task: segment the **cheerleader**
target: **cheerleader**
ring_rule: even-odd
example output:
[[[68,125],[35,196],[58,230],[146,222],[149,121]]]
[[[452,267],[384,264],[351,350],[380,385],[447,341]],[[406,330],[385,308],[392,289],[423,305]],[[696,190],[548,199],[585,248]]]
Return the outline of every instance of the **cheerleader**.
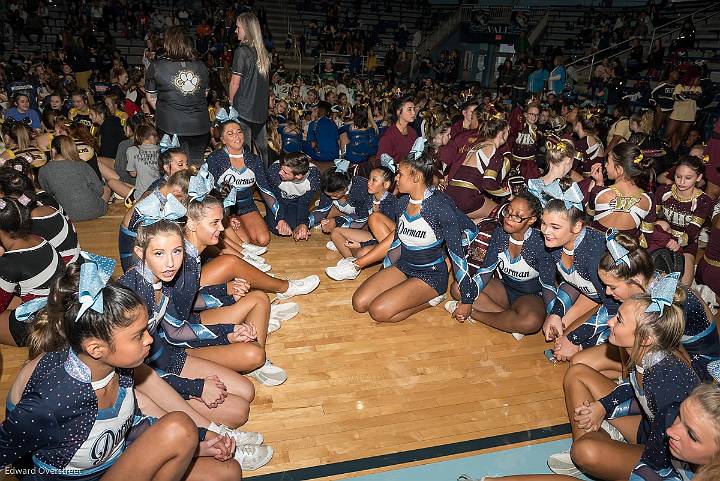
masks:
[[[348,280],[355,279],[363,268],[382,260],[386,253],[392,240],[391,234],[395,231],[396,223],[398,199],[393,193],[394,187],[394,179],[397,168],[392,158],[385,154],[381,160],[381,166],[372,170],[368,182],[368,192],[372,199],[372,206],[368,216],[368,230],[348,228],[335,228],[331,234],[331,239],[326,246],[330,251],[338,251],[343,257],[335,265],[325,269],[327,276],[335,280]]]
[[[686,156],[681,158],[675,172],[673,184],[669,186],[664,185],[659,187],[655,194],[658,218],[653,235],[653,242],[661,245],[674,252],[682,252],[685,266],[681,281],[684,285],[691,285],[694,273],[695,259],[698,248],[698,238],[703,225],[711,213],[713,204],[712,199],[696,186],[703,178],[705,167],[701,160],[690,156]]]
[[[319,169],[311,163],[309,157],[303,153],[283,154],[280,160],[270,165],[267,170],[268,181],[275,194],[279,205],[277,218],[271,215],[266,215],[265,219],[270,230],[277,235],[287,236],[292,235],[295,240],[307,240],[309,236],[308,226],[309,210],[309,205],[319,191],[321,185]]]
[[[352,122],[344,125],[339,129],[339,142],[340,150],[345,153],[344,158],[355,164],[359,164],[366,161],[377,152],[379,140],[377,130],[370,120],[367,105],[357,104],[352,109]]]
[[[208,171],[212,174],[218,188],[227,190],[234,199],[231,206],[232,214],[231,225],[240,243],[254,245],[255,252],[258,256],[270,242],[270,233],[253,199],[254,188],[256,185],[267,207],[267,215],[274,216],[276,221],[279,208],[279,204],[268,183],[262,159],[244,146],[244,136],[237,113],[231,106],[229,113],[222,109],[217,116],[218,130],[224,147],[213,152],[207,160]]]
[[[597,169],[596,165],[602,166],[605,162],[603,145],[598,136],[599,125],[600,121],[599,114],[591,110],[588,110],[578,113],[573,129],[578,138],[575,144],[575,148],[581,155],[582,160],[575,165],[574,169],[585,177],[591,176],[593,169]]]
[[[133,369],[141,365],[153,340],[147,333],[148,320],[140,298],[131,291],[109,280],[112,270],[113,261],[95,256],[81,267],[71,269],[55,283],[52,294],[39,322],[33,325],[33,346],[40,355],[23,366],[8,395],[6,418],[0,430],[0,465],[8,466],[22,459],[32,459],[32,472],[24,480],[62,480],[69,476],[80,481],[137,479],[151,481],[161,476],[171,480],[199,477],[228,480],[239,479],[241,472],[239,464],[232,459],[236,446],[231,438],[198,431],[190,418],[182,413],[171,413],[160,419],[147,418],[137,408],[133,385]]]
[[[566,373],[564,381],[567,408],[573,434],[573,444],[570,452],[553,455],[548,459],[548,466],[557,474],[579,475],[581,471],[602,480],[626,479],[650,466],[655,468],[670,465],[670,453],[664,440],[666,432],[677,415],[679,406],[700,383],[681,347],[684,319],[682,310],[678,303],[683,301],[684,291],[677,288],[680,273],[672,273],[655,283],[648,294],[636,295],[622,304],[616,315],[609,320],[610,332],[609,341],[625,352],[630,361],[629,380],[619,385],[588,366],[580,364],[572,366]],[[626,416],[624,410],[626,402],[634,399],[639,405],[641,416]]]
[[[539,199],[542,199],[542,193],[546,186],[569,175],[574,180],[578,182],[578,185],[583,193],[583,197],[587,198],[590,190],[595,186],[594,177],[598,176],[602,177],[602,166],[598,165],[593,168],[593,176],[587,179],[582,179],[580,175],[575,172],[573,168],[577,153],[574,146],[570,140],[559,139],[554,136],[548,136],[546,143],[546,158],[548,169],[546,174],[538,178],[527,180],[527,190]]]
[[[191,354],[197,347],[243,343],[243,356],[234,361],[245,362],[249,371],[264,364],[264,350],[249,342],[255,339],[256,331],[253,327],[236,328],[235,324],[219,324],[207,326],[181,319],[171,285],[183,263],[184,253],[181,229],[171,221],[162,219],[139,230],[136,245],[137,257],[142,259],[119,279],[120,283],[136,292],[143,300],[147,308],[148,330],[153,338],[153,345],[145,362],[151,367],[190,404],[192,408],[203,416],[234,428],[247,422],[250,403],[254,397],[254,386],[244,377],[233,370]],[[234,285],[232,295],[238,295]]]
[[[653,159],[644,155],[640,149],[630,142],[624,142],[619,144],[609,152],[607,157],[606,168],[608,178],[614,182],[611,186],[605,186],[601,176],[595,176],[595,186],[590,193],[591,201],[587,212],[594,218],[591,226],[603,232],[610,228],[614,228],[621,232],[640,237],[642,246],[647,246],[647,238],[653,231],[653,223],[655,219],[655,205],[653,197],[644,190],[648,184],[650,173],[652,169]]]
[[[28,209],[31,216],[30,229],[31,233],[47,240],[60,254],[66,264],[77,261],[80,251],[80,247],[75,226],[62,213],[59,209],[40,203],[31,180],[19,171],[10,167],[0,168],[0,190],[4,196],[11,197]]]
[[[570,179],[566,178],[548,185],[543,192],[544,207],[541,227],[546,247],[550,249],[557,270],[562,280],[557,290],[557,296],[543,326],[543,331],[548,341],[555,340],[555,357],[559,360],[567,360],[584,347],[602,342],[606,329],[604,323],[596,324],[597,316],[593,316],[589,321],[582,323],[584,317],[602,305],[610,317],[617,311],[617,302],[605,295],[605,290],[597,275],[597,269],[605,248],[605,237],[600,231],[586,227],[582,201],[582,193],[577,183],[571,183]]]
[[[514,165],[519,166],[520,171],[525,179],[530,179],[539,177],[540,172],[537,166],[536,157],[540,147],[541,136],[537,129],[537,122],[539,114],[539,108],[537,104],[530,103],[525,110],[523,124],[519,131],[513,132],[512,139],[508,141],[511,145],[511,149]]]
[[[277,130],[281,137],[282,149],[283,153],[298,153],[302,152],[303,138],[302,116],[303,114],[301,109],[294,107],[288,111],[287,122],[278,126]]]
[[[634,295],[648,292],[654,282],[662,278],[661,274],[654,270],[652,258],[645,249],[640,248],[637,240],[611,229],[606,236],[607,251],[601,259],[598,269],[598,276],[606,288],[607,294],[622,303]],[[681,306],[685,317],[685,324],[682,345],[689,355],[693,369],[701,380],[709,380],[707,364],[720,358],[720,342],[714,317],[708,307],[695,291],[684,286],[685,299]],[[615,346],[606,343],[586,349],[572,357],[572,364],[583,363],[614,379],[621,375],[622,367],[619,352]]]
[[[354,311],[362,313],[368,312],[376,322],[398,322],[418,312],[442,302],[447,289],[449,276],[445,253],[445,248],[449,252],[461,294],[462,303],[456,308],[454,316],[461,321],[470,315],[472,303],[477,296],[477,286],[469,275],[462,242],[469,242],[475,235],[476,229],[472,221],[455,208],[452,202],[444,193],[431,189],[436,158],[428,150],[417,156],[411,153],[399,164],[396,179],[398,192],[408,195],[401,198],[397,206],[398,220],[393,242],[384,262],[384,268],[363,282],[354,294],[352,299]]]
[[[542,326],[546,313],[556,296],[553,259],[546,250],[542,234],[532,227],[542,215],[542,208],[538,199],[529,193],[520,193],[510,203],[505,211],[502,227],[497,227],[493,233],[484,260],[478,271],[473,277],[481,293],[474,301],[470,319],[510,333],[519,340],[526,334],[537,332]],[[445,307],[452,315],[459,301],[449,301]],[[454,297],[459,297],[458,284],[453,283],[451,291]],[[495,270],[501,274],[500,278],[493,277]]]
[[[509,147],[505,145],[509,131],[508,124],[501,115],[496,114],[481,124],[479,130],[479,144],[472,148],[465,158],[464,162],[455,164],[451,167],[448,176],[448,183],[445,191],[461,211],[465,213],[472,219],[481,219],[488,216],[498,203],[487,197],[503,198],[511,194],[507,182],[510,172],[512,155]]]
[[[145,192],[151,192],[165,184],[170,176],[180,171],[187,169],[188,165],[188,159],[186,151],[180,145],[179,138],[175,134],[171,137],[165,134],[161,140],[158,159],[158,163],[160,170],[160,177],[155,180],[148,188]]]
[[[362,228],[367,222],[368,213],[371,208],[371,198],[368,194],[368,180],[360,176],[351,176],[349,172],[350,162],[346,160],[337,159],[334,167],[324,171],[321,176],[321,194],[317,208],[309,214],[308,227],[321,228],[323,233],[329,234],[337,227],[343,227]]]
[[[51,284],[65,270],[65,265],[57,251],[51,244],[42,238],[31,233],[30,223],[30,214],[27,208],[19,202],[9,197],[0,197],[0,272],[0,334],[0,343],[12,346],[27,346],[28,327],[33,317],[22,309],[8,309],[16,296],[24,303],[27,303],[37,298],[47,297]]]
[[[714,208],[711,217],[711,229],[709,235],[709,240],[702,257],[698,263],[695,278],[698,283],[706,285],[712,290],[715,295],[716,299],[720,299],[720,202]]]

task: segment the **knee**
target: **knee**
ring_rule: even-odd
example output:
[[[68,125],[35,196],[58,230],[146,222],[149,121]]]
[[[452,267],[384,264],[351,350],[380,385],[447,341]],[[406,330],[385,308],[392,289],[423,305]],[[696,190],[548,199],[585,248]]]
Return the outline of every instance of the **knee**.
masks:
[[[241,355],[243,359],[243,363],[247,368],[248,371],[253,371],[261,367],[265,364],[266,358],[266,354],[264,349],[260,346],[253,344],[247,344]]]
[[[368,310],[368,302],[366,298],[362,294],[358,294],[358,290],[353,294],[352,301],[352,305],[355,312],[362,313],[366,313]]]
[[[232,400],[226,414],[227,418],[225,424],[234,429],[245,424],[249,420],[250,404],[246,400],[238,396],[231,395]],[[224,402],[228,403],[228,399]]]
[[[563,381],[564,388],[566,389],[577,382],[577,380],[581,378],[587,374],[590,368],[584,364],[578,364],[574,364],[569,367],[566,372]]]
[[[608,462],[603,457],[597,448],[597,446],[591,436],[586,435],[574,441],[573,441],[570,452],[571,458],[576,466],[580,468],[584,471],[595,471],[593,468],[604,462]]]
[[[270,301],[268,296],[265,292],[258,290],[252,290],[245,295],[245,298],[252,300],[256,305],[256,306],[267,309],[269,312],[270,306]]]
[[[255,237],[253,239],[255,244],[261,246],[266,246],[269,244],[271,239],[270,234],[268,230],[261,230],[260,232],[256,232],[253,237]]]
[[[242,479],[242,470],[239,463],[235,460],[231,460],[226,462],[217,462],[214,464],[215,468],[212,473],[208,478],[218,481],[237,481]]]
[[[392,318],[396,313],[392,305],[388,302],[375,300],[369,307],[368,312],[372,319],[379,323],[393,322]]]
[[[196,449],[198,442],[198,434],[196,425],[187,414],[180,412],[172,412],[163,416],[155,425],[156,429],[160,430],[164,445],[171,447],[178,453],[192,452]]]
[[[519,316],[520,320],[517,329],[519,333],[527,335],[536,333],[540,330],[544,321],[544,317],[535,313],[527,313]]]

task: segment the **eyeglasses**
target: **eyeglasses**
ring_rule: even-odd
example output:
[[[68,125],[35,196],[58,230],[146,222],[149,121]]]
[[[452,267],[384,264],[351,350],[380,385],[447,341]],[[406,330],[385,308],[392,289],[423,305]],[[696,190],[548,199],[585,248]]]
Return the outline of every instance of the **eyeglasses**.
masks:
[[[510,213],[506,213],[505,216],[506,217],[517,223],[520,223],[525,221],[529,219],[534,216],[522,217],[518,214]]]

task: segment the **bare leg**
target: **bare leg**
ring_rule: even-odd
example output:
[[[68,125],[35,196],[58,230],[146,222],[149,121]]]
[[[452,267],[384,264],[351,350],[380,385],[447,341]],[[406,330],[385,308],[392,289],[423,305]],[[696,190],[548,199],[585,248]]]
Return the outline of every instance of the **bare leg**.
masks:
[[[203,324],[211,324],[230,323],[239,324],[246,323],[251,324],[256,328],[258,341],[261,346],[264,346],[267,335],[268,323],[270,312],[270,303],[266,293],[259,291],[250,291],[242,298],[238,300],[235,304],[211,309],[201,312],[200,316]]]
[[[245,280],[250,284],[252,288],[274,293],[287,291],[289,284],[287,280],[276,278],[269,276],[245,261],[238,256],[222,254],[203,264],[201,272],[201,285],[213,285],[226,283],[231,281],[236,278],[240,278]]]
[[[687,286],[691,286],[694,277],[695,265],[695,256],[692,254],[684,253],[684,270],[681,279],[681,284]]]
[[[351,257],[352,255],[351,249],[345,245],[345,240],[353,240],[359,242],[364,242],[372,239],[373,237],[371,233],[365,230],[346,228],[335,228],[331,234],[331,238],[339,252],[344,258]]]
[[[563,382],[566,402],[566,406],[572,430],[573,440],[576,441],[587,434],[584,430],[579,428],[573,420],[575,408],[582,406],[586,402],[591,403],[605,396],[611,392],[617,387],[616,383],[601,374],[595,370],[583,364],[577,364],[570,366],[566,373]]]
[[[617,379],[622,374],[622,363],[620,350],[615,346],[609,343],[605,343],[600,345],[590,347],[579,352],[572,356],[570,360],[571,364],[583,364],[592,368],[612,380]]]
[[[12,310],[5,310],[0,316],[0,344],[11,346],[16,346],[15,340],[13,338],[11,334],[9,326],[9,321]]]
[[[242,221],[238,222],[230,223],[230,228],[226,228],[224,232],[224,242],[229,242],[232,247],[242,249],[242,244],[251,242],[249,235]],[[231,216],[236,217],[239,221],[240,216]]]
[[[384,238],[379,244],[374,246],[368,252],[364,252],[362,256],[357,258],[355,262],[356,265],[361,268],[365,268],[375,263],[382,261],[386,255],[394,239],[394,228],[393,232]]]
[[[509,309],[494,313],[477,312],[474,308],[470,316],[491,327],[507,332],[525,334],[532,334],[539,331],[545,319],[545,307],[542,300],[539,296],[527,295],[519,298],[511,305]]]
[[[112,159],[102,157],[98,157],[98,166],[101,174],[110,189],[123,197],[127,196],[133,188],[131,185],[121,181],[117,173],[112,165]]]
[[[223,462],[210,457],[195,457],[191,462],[186,475],[183,481],[204,481],[211,479],[214,481],[240,481],[242,478],[242,471],[238,462],[233,459]]]
[[[373,212],[370,216],[368,222],[368,227],[374,238],[379,241],[394,233],[397,224],[380,212]]]
[[[362,313],[368,312],[369,307],[376,297],[377,297],[388,288],[399,284],[408,278],[398,268],[393,266],[386,269],[382,269],[363,282],[353,295],[352,300],[353,309],[357,312]]]
[[[247,233],[251,243],[262,246],[267,246],[270,242],[270,233],[266,223],[258,211],[252,211],[239,217]]]

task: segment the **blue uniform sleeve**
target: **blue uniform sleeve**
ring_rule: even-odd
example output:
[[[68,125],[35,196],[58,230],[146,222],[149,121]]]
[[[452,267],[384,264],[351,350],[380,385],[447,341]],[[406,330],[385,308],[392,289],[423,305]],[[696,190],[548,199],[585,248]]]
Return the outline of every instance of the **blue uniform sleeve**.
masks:
[[[502,227],[498,226],[492,234],[485,256],[481,265],[476,273],[473,277],[478,289],[478,295],[483,291],[491,279],[496,268],[499,262],[498,257],[501,248],[500,245],[500,238],[503,232]]]
[[[268,208],[269,213],[272,213],[273,217],[278,221],[278,214],[280,206],[278,199],[273,192],[266,176],[266,171],[261,158],[253,155],[247,156],[246,154],[246,165],[252,170],[255,175],[256,184],[265,203]]]
[[[310,216],[309,210],[310,204],[315,196],[320,190],[321,185],[320,180],[320,173],[318,169],[311,167],[308,173],[308,177],[310,182],[310,190],[298,198],[298,219],[308,219]]]
[[[608,309],[603,304],[599,310],[586,321],[571,332],[567,334],[568,340],[574,344],[585,348],[600,344],[606,341],[609,334],[608,329],[608,321],[612,316],[608,314]]]
[[[167,311],[161,322],[161,325],[165,339],[171,344],[178,346],[193,348],[222,345],[226,345],[230,343],[227,336],[234,331],[235,324],[219,324],[205,325],[200,322],[199,314],[192,314],[188,320],[182,320],[175,317]]]
[[[675,469],[671,467],[659,470],[655,470],[643,462],[641,461],[633,470],[629,478],[629,481],[683,481],[682,479]]]
[[[199,292],[195,306],[195,310],[203,310],[232,305],[235,303],[235,299],[231,296],[227,294],[227,284],[216,284],[218,285],[201,286]]]
[[[7,466],[22,458],[43,448],[56,445],[60,442],[60,432],[58,424],[53,412],[44,406],[42,397],[37,393],[31,393],[25,395],[13,409],[7,411],[6,418],[0,426],[0,466]]]
[[[563,317],[572,306],[580,295],[580,291],[570,284],[564,281],[558,286],[556,299],[554,300],[550,314],[555,314],[561,317]]]
[[[478,295],[478,286],[469,273],[468,269],[468,265],[463,244],[464,231],[460,227],[452,204],[440,201],[439,206],[439,220],[440,226],[450,258],[454,268],[455,278],[460,290],[461,296],[461,302],[464,304],[472,304]]]
[[[267,170],[267,181],[275,197],[278,201],[278,207],[276,217],[277,220],[285,220],[286,215],[284,206],[281,200],[282,196],[279,187],[282,182],[279,173],[280,166],[278,161],[269,166]]]
[[[546,308],[547,313],[551,312],[557,296],[557,292],[555,284],[556,267],[551,255],[545,249],[543,240],[539,242],[538,253],[535,257],[537,265],[533,266],[539,274],[539,279],[542,289],[542,295]]]
[[[348,197],[348,201],[355,209],[355,214],[343,214],[335,218],[336,226],[355,229],[361,229],[367,224],[369,213],[372,208],[372,196],[367,191],[367,179],[360,176],[354,176]]]
[[[629,406],[629,402],[634,398],[634,391],[632,386],[629,381],[626,380],[616,387],[612,392],[598,400],[603,406],[606,413],[605,415],[606,419],[611,419],[625,415]]]
[[[183,399],[188,400],[192,398],[199,398],[201,397],[204,385],[204,379],[187,379],[174,374],[167,373],[156,370],[158,373]]]
[[[332,199],[327,195],[323,192],[320,196],[319,204],[308,217],[308,227],[313,227],[320,224],[320,221],[326,218],[332,206]]]

